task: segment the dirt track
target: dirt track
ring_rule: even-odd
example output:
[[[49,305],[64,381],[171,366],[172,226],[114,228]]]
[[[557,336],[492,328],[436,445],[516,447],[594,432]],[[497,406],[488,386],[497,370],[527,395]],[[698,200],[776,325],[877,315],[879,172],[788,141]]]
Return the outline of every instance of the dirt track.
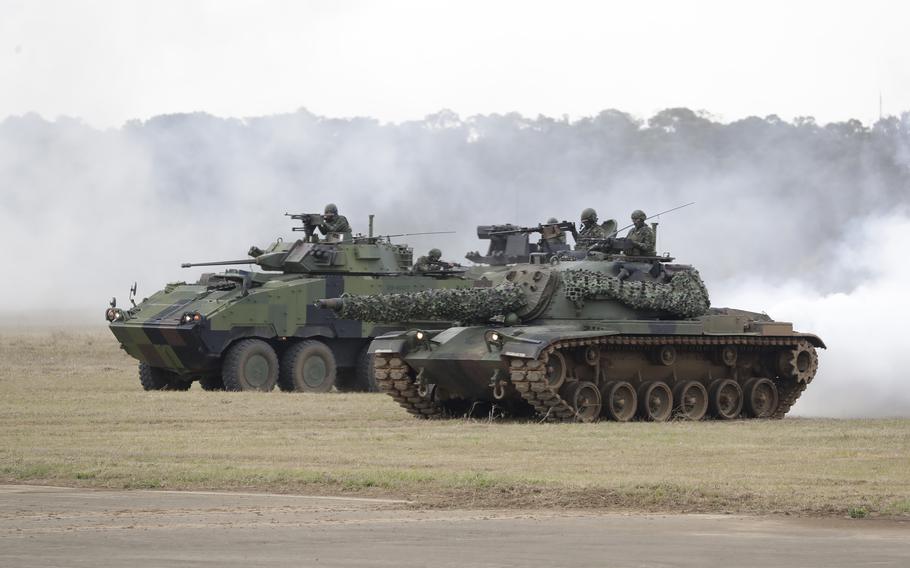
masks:
[[[907,566],[910,562],[910,522],[800,519],[714,515],[633,515],[562,511],[416,511],[403,501],[214,492],[119,491],[0,485],[0,566],[252,566],[256,565],[335,566],[560,566],[713,566]]]

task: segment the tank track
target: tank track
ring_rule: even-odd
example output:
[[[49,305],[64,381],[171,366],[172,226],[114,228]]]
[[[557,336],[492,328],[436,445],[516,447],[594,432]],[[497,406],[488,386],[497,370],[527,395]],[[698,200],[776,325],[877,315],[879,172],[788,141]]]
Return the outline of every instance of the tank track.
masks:
[[[388,394],[403,408],[409,413],[420,418],[439,418],[444,416],[444,410],[441,405],[427,397],[420,394],[419,385],[400,356],[395,354],[388,356],[382,355],[376,355],[373,360],[374,374],[379,391]]]
[[[518,358],[513,358],[509,360],[510,372],[510,379],[516,390],[523,399],[531,405],[543,420],[552,421],[570,421],[575,419],[575,410],[557,392],[548,385],[544,377],[544,368],[545,362],[539,359],[528,361]],[[553,351],[548,349],[548,353]]]
[[[510,379],[522,398],[534,407],[544,421],[573,421],[576,417],[575,409],[557,392],[546,383],[543,370],[549,354],[564,348],[594,345],[617,346],[631,348],[664,345],[680,345],[690,347],[707,347],[727,345],[734,345],[749,348],[782,347],[795,347],[806,340],[799,337],[786,338],[738,336],[734,337],[670,336],[615,336],[557,341],[546,348],[536,360],[528,360],[520,358],[509,358]],[[783,418],[812,380],[813,376],[803,383],[781,378],[773,379],[779,391],[778,409],[770,418],[775,419]]]

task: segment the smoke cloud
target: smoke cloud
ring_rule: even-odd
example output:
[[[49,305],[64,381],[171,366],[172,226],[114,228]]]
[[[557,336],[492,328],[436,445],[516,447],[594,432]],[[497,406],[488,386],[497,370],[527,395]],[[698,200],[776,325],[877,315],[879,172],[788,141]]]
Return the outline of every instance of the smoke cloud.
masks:
[[[204,114],[168,115],[100,131],[71,118],[48,122],[35,114],[8,118],[0,124],[0,235],[6,245],[7,271],[0,297],[0,319],[16,324],[50,312],[98,321],[112,294],[124,302],[129,285],[138,280],[140,299],[173,280],[194,280],[202,270],[180,269],[179,262],[244,258],[247,247],[294,236],[284,212],[320,212],[326,202],[335,202],[359,232],[366,232],[367,214],[375,213],[377,233],[455,230],[456,234],[406,238],[418,254],[439,246],[447,260],[459,261],[467,251],[486,248],[474,234],[475,225],[510,222],[533,226],[551,216],[574,221],[586,206],[625,225],[633,208],[652,214],[694,200],[696,204],[659,219],[658,249],[699,268],[716,304],[765,311],[776,318],[793,321],[797,330],[818,333],[827,343],[819,377],[795,408],[796,414],[848,416],[910,415],[910,401],[900,388],[909,362],[901,326],[909,320],[903,289],[908,276],[902,248],[910,242],[910,114],[883,119],[870,127],[856,121],[820,125],[808,117],[788,122],[774,116],[723,123],[687,109],[668,109],[644,121],[613,109],[575,121],[513,114],[460,117],[446,110],[419,121],[388,125],[369,118],[335,119],[306,112],[242,119],[223,119]]]

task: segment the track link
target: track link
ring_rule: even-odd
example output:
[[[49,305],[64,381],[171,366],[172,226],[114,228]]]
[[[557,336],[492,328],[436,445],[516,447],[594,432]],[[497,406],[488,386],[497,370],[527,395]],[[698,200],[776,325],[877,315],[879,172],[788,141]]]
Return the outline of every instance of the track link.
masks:
[[[378,389],[392,397],[397,403],[409,413],[420,418],[438,418],[444,416],[444,410],[440,405],[429,398],[420,394],[418,383],[412,375],[410,369],[404,362],[401,356],[397,354],[384,354],[375,356],[373,360],[374,374]]]
[[[548,356],[555,351],[567,348],[593,345],[610,346],[625,348],[648,347],[660,345],[681,345],[690,347],[732,345],[748,348],[759,349],[771,347],[795,347],[807,341],[799,337],[763,337],[741,336],[728,337],[672,336],[611,336],[557,341],[546,348],[537,360],[528,360],[520,358],[509,358],[509,365],[511,382],[524,400],[531,404],[544,421],[575,421],[577,412],[558,392],[547,384],[544,371]],[[776,419],[783,418],[812,380],[814,375],[804,382],[799,382],[785,378],[773,379],[779,391],[779,409],[770,417]]]
[[[509,360],[511,381],[519,395],[534,408],[537,413],[546,421],[571,421],[575,419],[576,413],[575,409],[560,396],[558,392],[549,386],[545,378],[545,361],[539,360],[526,361],[519,358],[513,358]]]

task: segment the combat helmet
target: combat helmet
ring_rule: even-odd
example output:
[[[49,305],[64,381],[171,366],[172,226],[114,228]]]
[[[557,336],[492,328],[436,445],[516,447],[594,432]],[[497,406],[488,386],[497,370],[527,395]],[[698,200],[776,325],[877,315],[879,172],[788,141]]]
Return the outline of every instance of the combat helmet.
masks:
[[[337,207],[334,203],[330,203],[325,206],[324,213],[324,215],[329,215],[336,216],[338,215],[338,211]]]
[[[432,248],[428,253],[429,258],[433,260],[438,260],[440,259],[442,254],[441,250],[437,248]]]
[[[592,208],[587,208],[582,211],[581,215],[581,219],[583,222],[589,220],[593,222],[597,222],[597,215],[596,211]]]
[[[647,217],[645,213],[641,210],[636,210],[632,212],[631,217],[633,221],[638,219],[645,220]]]

